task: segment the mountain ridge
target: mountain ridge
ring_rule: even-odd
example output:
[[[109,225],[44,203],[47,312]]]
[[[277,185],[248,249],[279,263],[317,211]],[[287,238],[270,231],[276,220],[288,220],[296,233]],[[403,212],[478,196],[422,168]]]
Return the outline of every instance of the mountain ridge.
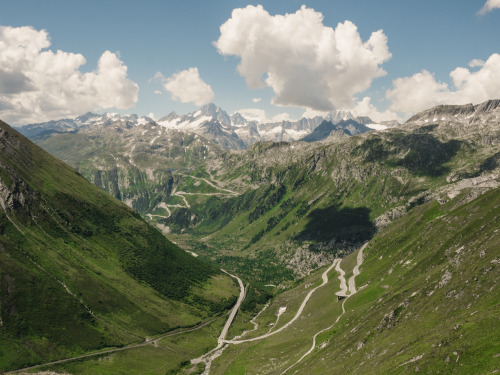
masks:
[[[330,121],[325,120],[310,134],[298,140],[300,141],[313,142],[324,140],[330,136],[340,136],[347,135],[349,136],[363,133],[365,132],[373,130],[356,121],[352,119],[342,120],[335,124]],[[332,134],[333,131],[336,134]]]
[[[367,117],[353,116],[350,112],[341,111],[333,112],[325,116],[318,116],[311,118],[303,118],[297,121],[263,122],[248,120],[241,113],[236,113],[230,116],[222,109],[210,103],[191,113],[183,115],[177,115],[174,111],[156,121],[148,116],[128,115],[121,115],[110,113],[100,115],[89,112],[74,119],[64,119],[42,123],[24,125],[18,128],[21,133],[35,140],[48,138],[53,134],[68,132],[77,132],[82,129],[86,129],[98,126],[109,126],[116,122],[125,123],[129,126],[141,126],[154,122],[168,129],[191,132],[200,135],[225,148],[238,150],[247,148],[252,144],[258,141],[294,141],[310,134],[324,121],[329,121],[342,127],[345,122],[351,120],[363,125],[373,124],[372,120]],[[373,129],[358,126],[359,128],[356,134],[362,129],[367,132]],[[348,133],[353,133],[352,127]]]
[[[500,99],[493,99],[475,105],[471,104],[459,105],[439,105],[427,110],[421,112],[408,119],[406,123],[413,124],[422,124],[431,122],[450,121],[458,122],[465,125],[472,124],[483,124],[487,121],[492,122],[496,122],[500,121]]]

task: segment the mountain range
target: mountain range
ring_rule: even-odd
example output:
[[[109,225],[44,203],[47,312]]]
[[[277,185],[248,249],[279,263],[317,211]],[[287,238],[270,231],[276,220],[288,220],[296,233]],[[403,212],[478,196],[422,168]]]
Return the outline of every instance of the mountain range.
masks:
[[[260,123],[254,120],[248,120],[238,113],[231,115],[213,104],[208,104],[196,111],[182,116],[173,112],[156,121],[148,116],[108,114],[100,115],[89,112],[74,119],[64,119],[42,123],[30,124],[19,127],[19,132],[32,139],[43,139],[54,133],[73,132],[98,126],[107,126],[119,122],[124,124],[128,127],[141,126],[150,123],[157,123],[166,129],[194,133],[199,135],[227,149],[246,149],[252,144],[259,141],[295,141],[312,133],[322,122],[327,121],[341,128],[348,127],[348,134],[352,135],[371,130],[373,121],[367,117],[355,117],[350,112],[339,111],[331,113],[326,116],[317,116],[313,118],[303,118],[297,121],[285,121],[269,123]],[[386,125],[377,124],[377,128],[398,125],[393,123]]]

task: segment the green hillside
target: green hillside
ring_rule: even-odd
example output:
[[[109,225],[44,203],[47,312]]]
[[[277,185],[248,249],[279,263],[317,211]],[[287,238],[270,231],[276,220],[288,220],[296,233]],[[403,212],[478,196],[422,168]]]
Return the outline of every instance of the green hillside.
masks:
[[[143,341],[146,336],[153,336],[183,326],[192,326],[228,308],[236,299],[237,285],[213,266],[196,259],[164,238],[160,232],[147,224],[136,212],[93,185],[64,163],[51,156],[4,123],[0,122],[0,285],[0,371],[17,368],[98,349]]]
[[[258,309],[240,309],[227,339],[253,339],[277,330],[275,335],[245,343],[230,343],[211,365],[210,374],[405,374],[411,372],[427,374],[495,374],[500,368],[499,286],[500,226],[500,188],[477,197],[472,189],[466,189],[454,198],[440,202],[429,202],[416,207],[376,235],[364,249],[359,275],[355,277],[356,293],[347,292],[348,298],[338,301],[336,293],[340,291],[339,274],[334,267],[327,274],[323,268],[296,282],[292,288],[277,292],[269,305],[260,304]],[[155,348],[134,349],[124,353],[53,366],[48,369],[77,374],[110,374],[125,371],[136,374],[162,374],[164,369],[179,374],[200,373],[202,368],[190,364],[190,360],[215,347],[216,327],[190,336],[190,340],[164,340]],[[347,281],[352,275],[359,255],[356,251],[341,261],[339,266]],[[186,358],[181,366],[173,368],[159,359],[161,354],[181,351]],[[279,330],[294,319],[300,304],[315,289],[300,316],[287,328]],[[311,353],[306,355],[316,334],[316,343]],[[325,272],[329,281],[320,288]],[[285,311],[276,317],[285,306]]]
[[[411,373],[436,374],[488,374],[500,371],[500,328],[499,324],[500,298],[499,286],[500,278],[500,189],[493,190],[477,198],[468,189],[447,203],[430,202],[414,209],[375,236],[364,250],[361,272],[356,278],[357,292],[345,300],[345,312],[342,316],[342,302],[337,302],[336,292],[340,290],[337,271],[333,270],[329,273],[329,283],[315,293],[296,323],[276,335],[257,341],[235,345],[231,344],[213,364],[211,374],[340,374],[402,374]],[[257,337],[269,331],[269,326],[276,321],[276,312],[282,306],[287,306],[287,310],[280,318],[278,327],[289,321],[307,292],[319,284],[320,274],[315,273],[302,281],[297,287],[280,294],[256,321],[260,328],[243,338]],[[355,252],[340,262],[347,278],[351,275],[357,256]],[[233,335],[239,335],[242,329],[251,329],[248,319],[242,316],[241,325],[233,330]],[[311,347],[313,335],[327,328],[317,337],[315,348],[310,354],[299,360]]]

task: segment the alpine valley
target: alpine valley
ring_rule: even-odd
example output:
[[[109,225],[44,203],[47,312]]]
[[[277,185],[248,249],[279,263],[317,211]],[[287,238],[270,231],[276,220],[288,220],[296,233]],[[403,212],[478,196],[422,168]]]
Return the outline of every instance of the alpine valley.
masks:
[[[394,122],[376,124],[368,118],[337,111],[325,117],[262,124],[237,113],[231,116],[213,103],[183,117],[173,113],[159,119],[129,115],[87,113],[77,118],[26,125],[15,130],[2,122],[0,137],[0,271],[0,369],[4,371],[82,374],[400,374],[414,372],[429,374],[486,374],[500,371],[499,283],[500,243],[500,100],[492,100],[476,105],[443,105],[420,112],[401,125]]]

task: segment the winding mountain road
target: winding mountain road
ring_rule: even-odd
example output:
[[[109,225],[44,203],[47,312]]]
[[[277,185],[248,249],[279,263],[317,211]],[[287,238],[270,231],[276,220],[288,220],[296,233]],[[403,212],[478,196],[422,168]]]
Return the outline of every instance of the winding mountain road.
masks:
[[[336,270],[339,274],[339,278],[341,281],[341,290],[335,294],[339,296],[345,296],[347,297],[343,300],[342,307],[342,312],[337,318],[333,324],[328,327],[323,329],[318,332],[313,336],[313,340],[311,348],[305,353],[294,363],[282,372],[281,375],[285,374],[287,372],[292,368],[299,363],[306,357],[313,352],[316,346],[316,340],[318,335],[331,329],[340,319],[345,313],[345,303],[349,297],[356,293],[355,282],[355,277],[360,274],[359,268],[363,261],[363,251],[368,244],[369,243],[365,243],[358,252],[357,257],[357,262],[353,270],[353,275],[349,279],[349,288],[350,294],[346,295],[347,289],[345,279],[345,273],[340,267],[340,261],[337,263]]]
[[[264,339],[280,332],[287,328],[292,324],[299,318],[308,302],[311,297],[315,291],[328,283],[328,273],[336,266],[340,259],[335,259],[331,266],[322,274],[322,284],[318,286],[313,289],[307,294],[295,315],[291,320],[284,325],[278,329],[269,333],[254,338],[239,340],[224,340],[225,343],[235,344],[239,344],[247,342],[251,342]]]
[[[186,176],[188,177],[206,182],[209,185],[217,189],[222,192],[210,193],[192,193],[181,191],[176,191],[175,187],[170,196],[177,196],[183,199],[185,206],[178,204],[171,204],[169,205],[163,202],[158,205],[159,207],[167,209],[169,213],[169,216],[165,216],[148,214],[149,218],[156,217],[167,218],[171,216],[171,212],[169,207],[174,208],[189,208],[191,207],[187,200],[185,196],[197,196],[195,195],[204,196],[236,196],[240,194],[236,192],[228,189],[221,188],[216,185],[212,182],[204,178],[197,177],[193,176]]]
[[[355,281],[355,277],[359,275],[360,273],[359,268],[361,265],[363,261],[363,251],[368,244],[369,243],[365,243],[360,249],[357,255],[357,262],[354,268],[353,269],[353,274],[349,279],[349,287],[350,295],[355,294],[356,292]]]
[[[231,195],[238,195],[240,194],[236,192],[228,189],[222,188],[218,186],[211,181],[208,180],[204,178],[192,176],[188,176],[188,177],[206,182],[209,185],[219,190],[224,191],[230,194]]]
[[[200,357],[191,360],[191,364],[195,365],[203,362],[205,365],[205,369],[202,375],[208,375],[209,373],[212,361],[221,355],[226,346],[225,345],[225,338],[230,327],[239,309],[241,304],[245,298],[245,288],[241,279],[240,278],[229,273],[222,269],[223,272],[236,279],[240,287],[240,295],[227,320],[222,331],[219,336],[217,346],[213,349]]]
[[[340,266],[341,262],[341,260],[338,261],[335,270],[339,273],[339,277],[338,278],[340,281],[340,286],[341,290],[337,292],[336,293],[337,296],[344,296],[345,298],[348,288],[347,290],[347,285],[345,277],[345,271],[342,270]]]

